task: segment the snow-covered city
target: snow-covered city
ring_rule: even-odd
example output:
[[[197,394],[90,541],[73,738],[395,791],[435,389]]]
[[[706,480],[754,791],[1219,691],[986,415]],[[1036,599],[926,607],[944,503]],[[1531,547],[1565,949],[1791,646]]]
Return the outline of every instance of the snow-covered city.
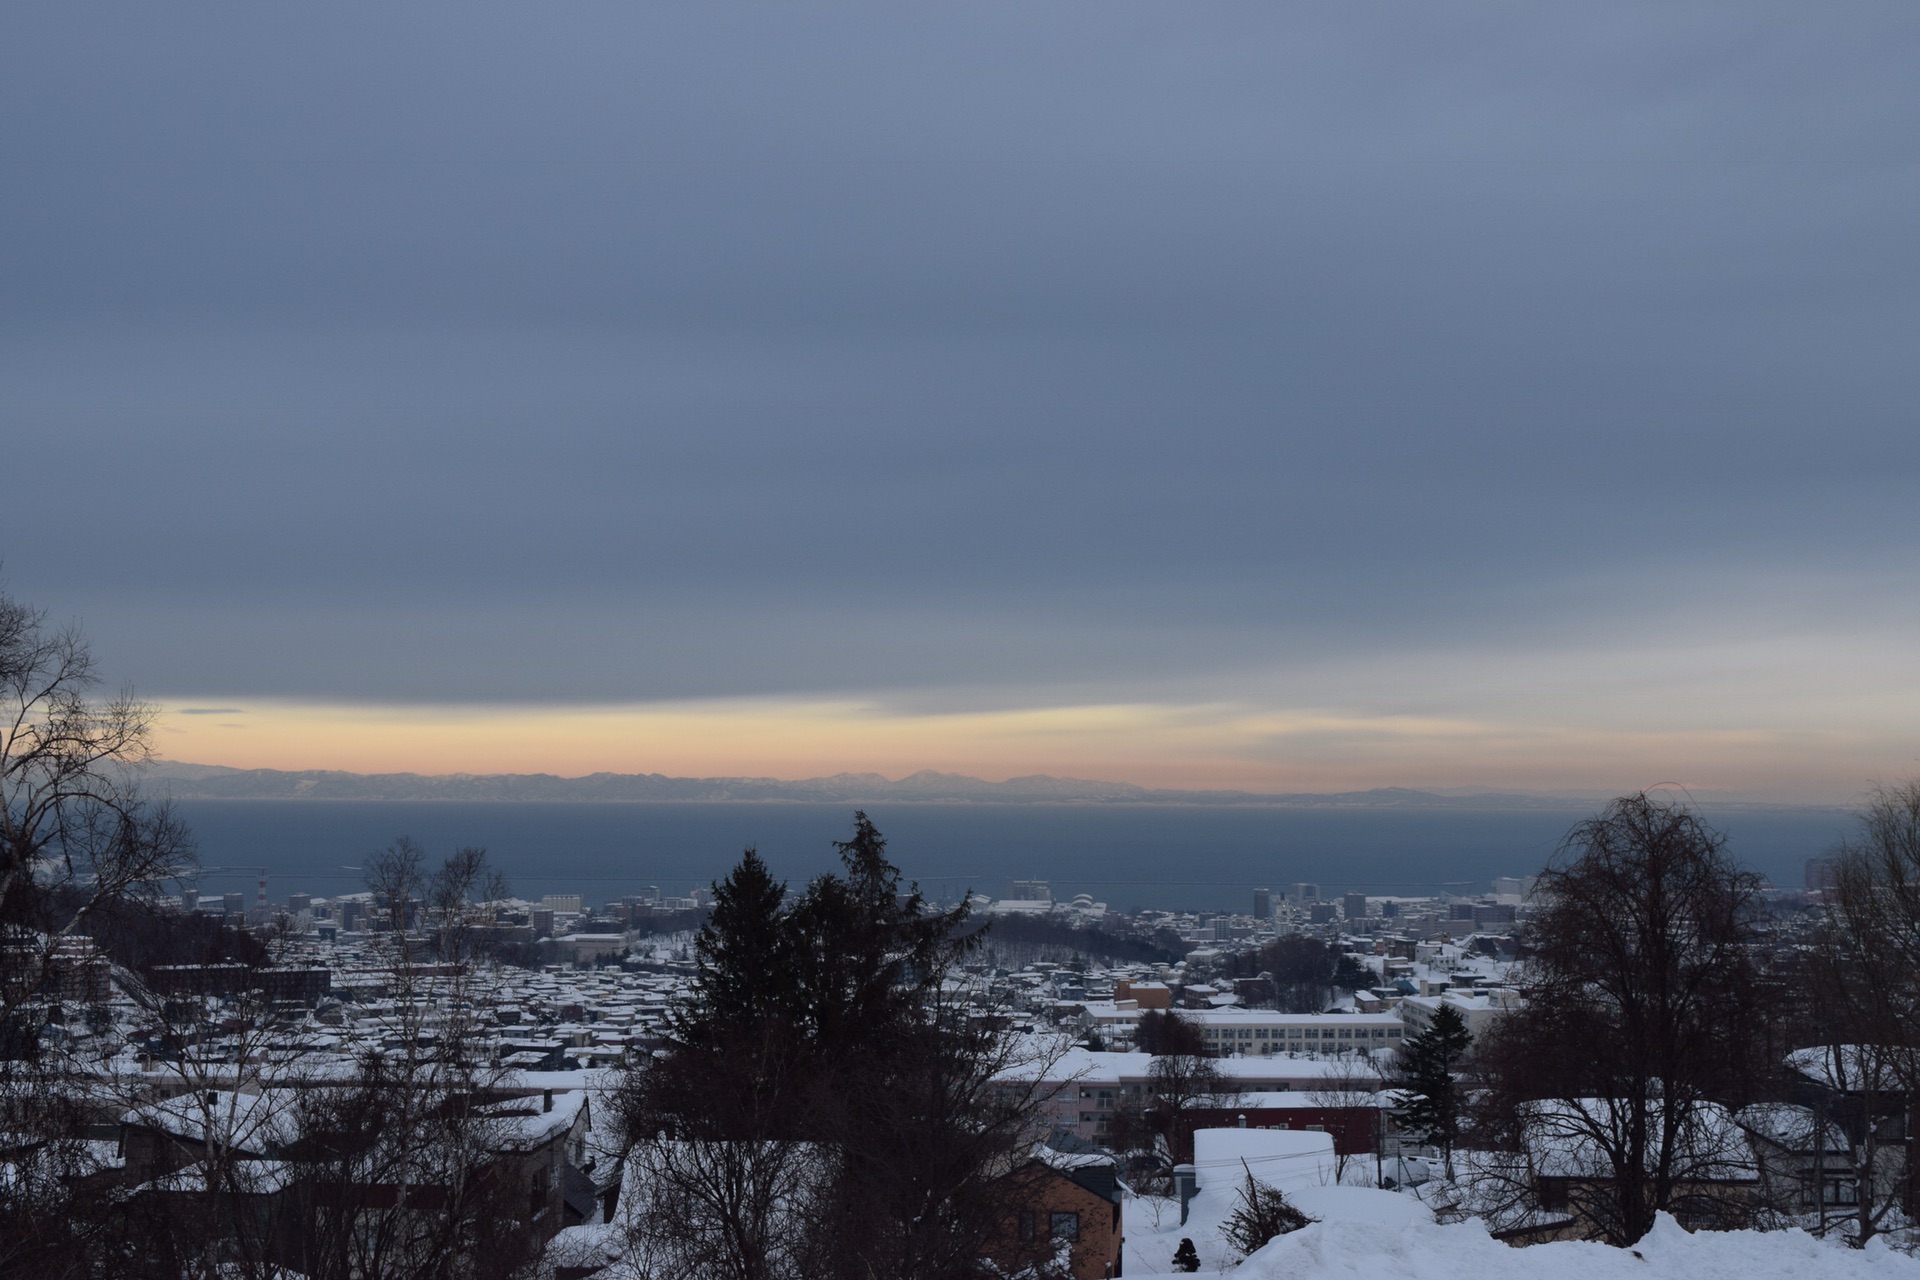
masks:
[[[1911,0],[1612,0],[1604,4],[1076,0],[687,2],[15,0],[0,20],[0,1280],[1827,1280],[1920,1280],[1920,5]]]
[[[177,893],[90,898],[67,887],[80,928],[9,935],[7,990],[14,1138],[6,1153],[8,1211],[67,1215],[69,1246],[225,1277],[447,1274],[645,1280],[670,1275],[806,1275],[821,1223],[948,1255],[945,1266],[1059,1280],[1201,1271],[1451,1277],[1563,1273],[1752,1277],[1916,1273],[1905,1081],[1915,1058],[1894,1046],[1783,1040],[1838,1022],[1773,995],[1745,1048],[1779,1055],[1715,1075],[1741,1029],[1713,1022],[1736,1008],[1670,1006],[1687,1092],[1627,1076],[1568,1076],[1583,1087],[1558,1095],[1554,1053],[1526,1042],[1554,1028],[1590,1035],[1606,1014],[1577,997],[1556,1014],[1550,965],[1529,938],[1544,913],[1568,910],[1578,870],[1495,880],[1484,893],[1380,897],[1300,883],[1248,891],[1248,912],[1124,914],[1038,879],[947,906],[918,897],[886,860],[884,839],[860,818],[844,870],[798,889],[774,883],[751,854],[723,882],[590,904],[586,895],[509,895],[478,849],[435,861],[404,837],[370,859],[365,891],[201,896],[188,868]],[[1692,1002],[1739,998],[1820,964],[1846,906],[1832,859],[1812,859],[1808,887],[1748,893],[1735,936],[1715,939],[1698,898],[1643,940],[1673,949],[1669,970],[1579,974],[1581,991],[1619,982],[1685,982]],[[950,1147],[952,1160],[920,1192],[939,1196],[937,1242],[816,1200],[921,1181],[918,1159]],[[1687,834],[1683,811],[1621,801],[1586,834],[1598,859],[1601,840],[1663,823]],[[937,1056],[940,1105],[928,1111],[927,1062],[912,1055],[890,1066],[900,1034]],[[861,961],[812,953],[851,912]],[[853,1143],[910,1137],[906,1166]],[[1586,1091],[1597,1077],[1622,1086],[1618,1097]],[[1650,1143],[1632,1148],[1633,1127],[1651,1123]]]

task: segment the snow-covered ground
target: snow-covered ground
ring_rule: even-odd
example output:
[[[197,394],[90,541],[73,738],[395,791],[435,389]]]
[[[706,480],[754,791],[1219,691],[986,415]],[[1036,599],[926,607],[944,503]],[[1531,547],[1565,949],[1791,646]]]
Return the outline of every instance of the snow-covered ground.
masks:
[[[1819,1240],[1802,1231],[1690,1233],[1663,1214],[1654,1230],[1631,1250],[1578,1241],[1515,1247],[1493,1240],[1478,1221],[1436,1226],[1418,1201],[1392,1192],[1329,1186],[1289,1194],[1296,1206],[1318,1222],[1278,1239],[1239,1264],[1212,1239],[1206,1248],[1194,1234],[1197,1223],[1179,1227],[1177,1204],[1129,1201],[1125,1266],[1128,1276],[1171,1274],[1173,1254],[1183,1236],[1195,1237],[1203,1275],[1233,1274],[1238,1280],[1839,1280],[1920,1280],[1920,1260],[1894,1251],[1877,1239],[1862,1251]],[[1154,1208],[1165,1208],[1161,1226],[1151,1219]]]
[[[1680,1280],[1920,1280],[1920,1261],[1877,1244],[1856,1252],[1800,1232],[1688,1232],[1663,1214],[1654,1230],[1631,1251],[1594,1243],[1562,1242],[1515,1248],[1492,1239],[1477,1222],[1442,1226],[1417,1222],[1401,1225],[1335,1217],[1277,1239],[1245,1261],[1233,1274],[1246,1280],[1342,1280],[1383,1277],[1399,1280]]]
[[[1148,1198],[1132,1198],[1125,1203],[1123,1270],[1127,1276],[1171,1273],[1173,1255],[1183,1238],[1193,1239],[1204,1272],[1219,1272],[1237,1262],[1237,1254],[1221,1237],[1221,1229],[1234,1212],[1247,1176],[1279,1190],[1305,1210],[1306,1199],[1314,1192],[1354,1190],[1335,1186],[1337,1165],[1331,1135],[1316,1131],[1225,1128],[1197,1130],[1194,1135],[1194,1171],[1198,1190],[1189,1204],[1187,1221],[1182,1225],[1178,1201]],[[1408,1204],[1424,1215],[1424,1207],[1407,1197],[1371,1192]]]
[[[1333,1185],[1331,1143],[1323,1134],[1295,1131],[1203,1130],[1196,1134],[1196,1175],[1200,1187],[1183,1226],[1176,1200],[1131,1197],[1125,1205],[1125,1275],[1173,1274],[1172,1258],[1183,1237],[1193,1239],[1203,1275],[1233,1274],[1240,1280],[1621,1280],[1920,1280],[1920,1260],[1897,1252],[1877,1240],[1861,1251],[1799,1231],[1689,1233],[1667,1216],[1632,1251],[1578,1241],[1515,1247],[1494,1240],[1478,1220],[1438,1226],[1425,1206],[1412,1196],[1361,1187]],[[1314,1224],[1276,1239],[1242,1262],[1219,1235],[1248,1172],[1280,1189]]]

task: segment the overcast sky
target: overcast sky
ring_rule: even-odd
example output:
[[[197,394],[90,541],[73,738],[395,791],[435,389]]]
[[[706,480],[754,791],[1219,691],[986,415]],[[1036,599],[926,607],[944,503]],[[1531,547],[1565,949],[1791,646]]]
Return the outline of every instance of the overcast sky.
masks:
[[[1920,8],[1742,2],[1682,5],[216,6],[16,7],[0,47],[0,533],[6,590],[84,623],[112,674],[169,708],[160,746],[175,757],[249,765],[810,773],[856,768],[1077,773],[1228,786],[1475,785],[1620,789],[1666,781],[1749,795],[1839,799],[1920,770],[1920,357]]]

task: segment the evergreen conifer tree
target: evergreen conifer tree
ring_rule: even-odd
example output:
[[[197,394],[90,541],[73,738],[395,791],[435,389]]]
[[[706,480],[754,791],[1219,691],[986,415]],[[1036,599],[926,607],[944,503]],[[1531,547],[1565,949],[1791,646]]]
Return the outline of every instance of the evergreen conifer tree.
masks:
[[[630,1073],[618,1101],[628,1138],[648,1163],[651,1214],[632,1242],[674,1262],[658,1274],[709,1274],[689,1264],[691,1241],[706,1241],[726,1264],[710,1273],[750,1277],[803,1274],[834,1280],[975,1274],[1024,1184],[1012,1175],[1042,1123],[1045,1093],[1006,1084],[1006,1072],[1024,1060],[1021,1042],[966,1014],[974,992],[956,993],[947,980],[978,937],[961,933],[967,908],[934,911],[885,857],[886,842],[862,812],[851,840],[838,842],[842,871],[817,877],[791,902],[752,849],[715,889],[715,910],[696,941],[696,995],[675,1015],[673,1052]]]
[[[1442,1002],[1422,1033],[1406,1040],[1401,1051],[1398,1119],[1403,1128],[1419,1136],[1426,1145],[1442,1148],[1447,1179],[1454,1178],[1452,1155],[1460,1124],[1460,1093],[1453,1071],[1472,1041],[1463,1016],[1450,1003]]]
[[[821,1050],[841,1059],[861,1054],[878,1063],[917,1027],[926,993],[944,970],[978,942],[978,935],[958,935],[967,910],[964,904],[944,913],[929,912],[916,884],[902,891],[899,871],[885,856],[886,842],[864,812],[856,812],[854,839],[836,843],[845,873],[820,877],[810,884],[787,918],[795,943],[793,1005],[806,1035]]]
[[[783,910],[786,885],[775,880],[755,848],[747,848],[733,870],[713,887],[714,909],[694,940],[697,980],[703,1002],[697,1013],[682,1007],[675,1019],[676,1036],[684,1044],[704,1049],[722,1048],[788,1017],[793,997],[793,944]]]

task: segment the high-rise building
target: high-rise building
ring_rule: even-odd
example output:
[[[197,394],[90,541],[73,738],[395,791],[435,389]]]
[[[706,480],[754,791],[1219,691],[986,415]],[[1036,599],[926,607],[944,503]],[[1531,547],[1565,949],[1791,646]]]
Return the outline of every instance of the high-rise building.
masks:
[[[1319,900],[1319,885],[1310,883],[1301,882],[1294,885],[1291,894],[1293,901],[1297,904],[1307,904]]]
[[[1265,921],[1272,919],[1271,891],[1268,887],[1254,888],[1253,895],[1254,906],[1253,913],[1257,920]]]
[[[1364,894],[1350,891],[1344,897],[1344,912],[1347,919],[1354,920],[1364,918],[1369,914],[1367,900]]]
[[[1010,899],[1026,901],[1052,901],[1052,894],[1049,880],[1016,880],[1010,883]]]
[[[290,911],[297,913],[308,910],[311,906],[311,895],[304,893],[294,893],[289,895],[288,904]]]
[[[544,895],[541,901],[542,908],[557,913],[581,913],[583,906],[583,897],[579,894]]]
[[[224,914],[228,916],[245,916],[245,894],[241,891],[234,891],[223,894],[223,906]]]
[[[1336,907],[1331,901],[1323,902],[1314,901],[1309,905],[1311,923],[1316,924],[1324,924],[1334,922]]]

